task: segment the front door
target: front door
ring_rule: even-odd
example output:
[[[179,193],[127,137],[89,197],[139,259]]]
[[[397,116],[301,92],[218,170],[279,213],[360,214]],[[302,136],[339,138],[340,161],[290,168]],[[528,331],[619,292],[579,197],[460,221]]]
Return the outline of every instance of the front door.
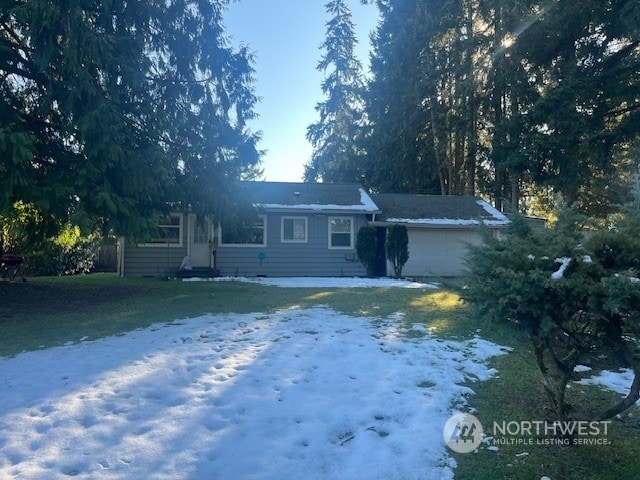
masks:
[[[387,274],[387,263],[385,246],[386,240],[386,227],[376,227],[377,246],[376,257],[373,270],[373,275],[379,277],[385,277]]]
[[[199,222],[195,215],[189,215],[190,231],[190,253],[192,265],[195,267],[211,267],[211,223],[209,219],[201,219]]]

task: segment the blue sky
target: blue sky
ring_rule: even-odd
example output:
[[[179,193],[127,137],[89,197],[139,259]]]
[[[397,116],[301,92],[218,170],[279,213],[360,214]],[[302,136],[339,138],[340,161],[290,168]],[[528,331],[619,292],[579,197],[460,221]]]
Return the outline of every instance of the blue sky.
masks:
[[[262,98],[255,110],[261,117],[252,123],[252,131],[262,131],[263,137],[259,147],[267,152],[263,157],[264,179],[271,181],[302,181],[305,163],[309,160],[312,149],[305,136],[307,126],[317,120],[316,104],[324,99],[320,86],[323,75],[315,69],[321,54],[320,46],[323,42],[328,18],[324,6],[327,0],[242,0],[230,3],[226,18],[227,33],[232,37],[235,44],[242,42],[248,45],[256,56],[256,94]],[[373,5],[361,5],[359,0],[347,0],[352,12],[359,44],[356,52],[366,70],[368,66],[369,34],[375,27],[377,20],[377,8]]]

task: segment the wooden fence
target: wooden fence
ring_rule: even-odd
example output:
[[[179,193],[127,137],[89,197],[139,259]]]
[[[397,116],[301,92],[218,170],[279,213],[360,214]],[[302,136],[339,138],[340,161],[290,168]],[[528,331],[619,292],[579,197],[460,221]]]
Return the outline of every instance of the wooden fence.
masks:
[[[95,271],[104,272],[117,272],[117,245],[115,241],[116,240],[106,239],[100,246],[96,258],[94,266]]]

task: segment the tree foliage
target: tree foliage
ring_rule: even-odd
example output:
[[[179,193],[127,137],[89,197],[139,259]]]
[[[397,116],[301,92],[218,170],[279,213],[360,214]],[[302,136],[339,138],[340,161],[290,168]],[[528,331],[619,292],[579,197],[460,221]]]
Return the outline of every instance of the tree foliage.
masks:
[[[359,230],[356,237],[356,251],[358,258],[365,268],[367,276],[372,276],[373,274],[377,257],[377,237],[375,228],[364,224]]]
[[[373,35],[372,74],[366,92],[367,133],[361,145],[366,152],[365,183],[373,190],[449,194],[482,194],[491,198],[500,209],[505,201],[516,209],[527,210],[535,197],[558,193],[585,213],[607,216],[611,204],[628,201],[628,175],[637,164],[632,148],[640,142],[640,12],[634,0],[589,0],[578,2],[479,0],[410,0],[404,1],[376,0],[381,19]]]
[[[25,257],[25,267],[29,275],[67,275],[81,273],[88,273],[93,269],[101,237],[95,234],[81,235],[80,228],[67,224],[60,229],[46,224],[43,215],[32,206],[16,202],[11,216],[0,216],[0,254],[19,254]]]
[[[155,212],[182,205],[203,214],[222,210],[232,181],[255,168],[259,158],[255,145],[257,137],[246,128],[256,101],[252,88],[251,54],[244,48],[234,51],[225,39],[222,18],[228,0],[153,0],[142,2],[84,1],[0,0],[0,176],[0,213],[6,214],[17,200],[30,205],[59,226],[69,220],[86,227],[97,225],[123,233],[143,229]]]
[[[0,255],[5,254],[23,254],[29,251],[30,246],[39,243],[52,234],[43,223],[42,217],[38,211],[30,205],[26,205],[20,202],[16,202],[12,209],[12,215],[8,216],[0,215]]]
[[[385,245],[387,258],[391,263],[396,277],[401,277],[403,268],[409,258],[408,241],[408,232],[406,226],[402,225],[390,225],[387,229],[386,245]]]
[[[522,217],[516,217],[502,240],[486,235],[484,245],[470,248],[468,286],[464,294],[465,299],[473,305],[483,317],[502,322],[509,321],[522,328],[529,334],[551,411],[558,421],[572,416],[579,418],[585,413],[573,411],[566,392],[569,382],[581,378],[576,368],[579,364],[591,367],[590,376],[602,369],[631,368],[634,373],[634,381],[626,398],[616,405],[595,415],[599,420],[609,418],[632,406],[640,396],[640,359],[637,355],[637,343],[640,338],[640,254],[640,241],[637,236],[640,226],[640,215],[637,208],[629,206],[611,229],[604,228],[585,234],[586,219],[569,210],[560,211],[558,222],[548,229],[531,230]]]
[[[331,16],[327,23],[326,38],[321,47],[324,53],[316,68],[326,74],[321,87],[327,99],[315,105],[320,119],[307,128],[307,137],[313,147],[312,159],[305,167],[305,180],[309,181],[350,182],[359,181],[360,167],[360,156],[357,139],[361,133],[362,123],[362,91],[364,84],[362,76],[362,67],[354,52],[357,41],[355,36],[351,13],[344,0],[331,0],[326,5],[326,11]]]

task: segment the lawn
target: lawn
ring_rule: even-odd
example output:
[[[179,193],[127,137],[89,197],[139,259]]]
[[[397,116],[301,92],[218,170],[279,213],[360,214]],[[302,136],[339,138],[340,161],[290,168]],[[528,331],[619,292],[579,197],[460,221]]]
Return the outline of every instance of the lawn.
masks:
[[[439,332],[452,336],[470,338],[473,330],[458,301],[458,296],[448,291],[387,288],[358,288],[354,289],[334,288],[279,288],[239,282],[165,282],[149,279],[127,278],[121,279],[111,273],[95,275],[29,279],[27,283],[0,282],[0,324],[2,331],[0,342],[0,356],[12,356],[24,350],[33,350],[77,341],[82,338],[94,339],[125,332],[157,323],[207,314],[226,313],[273,312],[294,306],[307,307],[322,304],[349,315],[385,317],[401,310],[406,316],[405,322],[425,322]]]
[[[634,459],[640,454],[640,413],[636,407],[613,422],[606,446],[503,445],[490,450],[488,441],[472,454],[456,454],[443,447],[441,429],[452,407],[471,408],[486,428],[498,420],[545,419],[543,397],[526,339],[516,332],[471,318],[453,289],[347,288],[285,288],[237,282],[163,282],[147,279],[122,279],[109,275],[49,279],[31,279],[27,284],[0,282],[0,352],[4,389],[0,423],[0,472],[4,477],[21,472],[24,478],[64,478],[74,476],[89,478],[283,478],[432,478],[489,479],[502,478],[601,479],[640,478]],[[575,384],[571,392],[582,409],[618,398],[602,388]],[[512,346],[510,354],[500,355],[493,344]]]

